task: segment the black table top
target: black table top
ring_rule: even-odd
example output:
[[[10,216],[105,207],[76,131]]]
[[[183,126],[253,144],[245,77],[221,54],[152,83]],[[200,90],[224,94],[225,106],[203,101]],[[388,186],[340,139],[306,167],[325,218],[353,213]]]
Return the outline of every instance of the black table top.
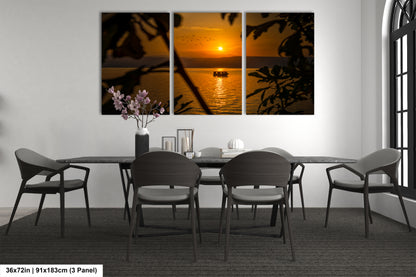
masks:
[[[58,162],[67,163],[108,163],[125,164],[129,164],[133,162],[135,158],[134,156],[83,156],[79,157],[62,159],[57,160]],[[332,163],[353,163],[357,161],[355,159],[345,158],[326,156],[295,156],[289,160],[292,163]],[[192,159],[195,163],[201,166],[213,167],[214,166],[222,166],[232,158],[208,157],[196,157]]]

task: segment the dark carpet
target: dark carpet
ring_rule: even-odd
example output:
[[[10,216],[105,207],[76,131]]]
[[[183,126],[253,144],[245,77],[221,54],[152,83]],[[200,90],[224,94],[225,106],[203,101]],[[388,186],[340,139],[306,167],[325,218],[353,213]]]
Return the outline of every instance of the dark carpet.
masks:
[[[362,209],[332,209],[327,230],[323,226],[326,209],[307,209],[307,221],[302,220],[301,210],[297,209],[291,214],[296,260],[292,262],[289,243],[283,244],[281,238],[262,236],[253,236],[253,234],[277,234],[281,227],[268,227],[270,209],[259,209],[257,219],[253,221],[250,209],[240,209],[240,221],[233,212],[232,228],[247,234],[235,234],[231,236],[230,247],[230,258],[228,262],[223,262],[224,244],[217,245],[217,234],[219,209],[201,209],[203,241],[199,248],[199,260],[193,263],[191,234],[166,235],[178,231],[148,227],[139,229],[140,236],[132,245],[131,262],[125,262],[128,228],[127,221],[123,220],[123,213],[121,209],[91,209],[93,227],[88,228],[85,209],[66,209],[66,237],[62,240],[59,235],[59,209],[45,209],[40,219],[39,226],[34,227],[35,215],[31,215],[14,222],[8,236],[4,235],[6,226],[0,227],[0,264],[103,264],[104,276],[351,276],[416,276],[416,231],[408,232],[406,226],[374,213],[369,239],[364,239],[364,224]],[[145,209],[144,214],[147,225],[173,226],[177,229],[189,227],[190,222],[186,219],[187,209],[178,209],[176,222],[172,220],[171,209]],[[144,235],[157,233],[166,234],[158,237],[148,237]],[[259,228],[245,230],[241,228],[255,225]]]

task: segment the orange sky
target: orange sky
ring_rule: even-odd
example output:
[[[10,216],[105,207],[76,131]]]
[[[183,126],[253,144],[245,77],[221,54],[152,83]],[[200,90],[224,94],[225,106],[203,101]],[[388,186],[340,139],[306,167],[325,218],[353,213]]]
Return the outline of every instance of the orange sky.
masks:
[[[280,25],[276,24],[271,27],[259,37],[254,41],[252,32],[246,41],[246,56],[254,56],[275,57],[279,56],[278,52],[278,48],[284,39],[295,32],[287,25],[282,34],[279,31],[279,26]],[[260,13],[246,13],[246,25],[257,26],[264,23],[278,18],[279,13],[272,13],[266,18],[262,18]]]
[[[146,35],[142,32],[137,24],[135,25],[134,25],[137,31],[137,35],[139,36],[142,41],[143,46],[145,51],[146,51],[146,55],[151,56],[168,56],[169,54],[169,49],[165,42],[164,41],[161,36],[157,36],[157,37],[151,40],[148,39]],[[145,24],[143,24],[143,27],[150,33],[154,35],[156,34],[156,31]],[[150,20],[152,24],[155,24],[154,20]],[[168,34],[169,36],[169,31]]]
[[[247,37],[246,46],[246,56],[266,56],[268,57],[273,56],[278,56],[278,47],[285,37],[289,35],[293,32],[287,27],[283,33],[279,33],[279,25],[276,24],[268,29],[268,31],[263,33],[260,37],[255,40],[253,38],[253,34]],[[260,13],[246,13],[246,25],[256,26],[274,19],[276,18],[273,14],[265,19],[261,17]]]
[[[242,56],[242,51],[241,32],[242,28],[241,23],[241,14],[237,17],[232,25],[230,25],[227,19],[222,20],[220,13],[179,13],[182,17],[182,23],[180,27],[174,28],[174,42],[176,50],[181,57],[194,58],[216,58],[238,56]]]

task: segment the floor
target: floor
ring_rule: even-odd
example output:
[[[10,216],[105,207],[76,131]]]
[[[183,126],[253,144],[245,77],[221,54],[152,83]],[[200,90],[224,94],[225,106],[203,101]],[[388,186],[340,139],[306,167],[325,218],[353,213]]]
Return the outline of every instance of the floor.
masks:
[[[240,208],[240,219],[236,219],[236,212],[232,213],[229,260],[225,263],[224,256],[225,236],[218,244],[219,217],[220,209],[201,209],[202,243],[197,243],[198,261],[193,261],[192,237],[189,231],[191,222],[187,218],[187,208],[178,208],[174,221],[171,208],[150,208],[146,207],[143,212],[146,226],[138,229],[138,237],[134,239],[131,245],[130,262],[126,261],[127,246],[129,229],[127,220],[123,220],[123,209],[97,208],[91,210],[92,226],[88,227],[85,208],[68,208],[65,215],[66,223],[64,240],[60,235],[60,208],[44,209],[38,226],[34,226],[36,212],[15,222],[8,236],[3,236],[6,226],[0,227],[0,264],[86,264],[90,265],[103,264],[104,277],[135,277],[139,276],[154,277],[210,277],[214,276],[235,277],[249,276],[274,277],[278,276],[297,277],[303,276],[328,277],[342,276],[371,277],[395,277],[416,276],[415,258],[416,248],[416,229],[409,232],[406,226],[373,212],[373,222],[370,226],[370,235],[367,240],[364,236],[363,208],[348,209],[336,208],[331,209],[328,228],[324,228],[326,208],[310,208],[306,210],[306,220],[303,220],[302,212],[299,208],[290,213],[291,226],[296,259],[292,260],[290,243],[276,236],[280,231],[280,224],[273,228],[269,226],[271,208],[258,208],[256,220],[253,220],[253,214],[249,208]]]
[[[12,210],[12,208],[0,208],[0,226],[6,225],[8,222],[10,218]],[[35,208],[21,208],[19,207],[16,212],[16,214],[14,218],[14,220],[16,220],[23,217],[36,212],[37,209]]]

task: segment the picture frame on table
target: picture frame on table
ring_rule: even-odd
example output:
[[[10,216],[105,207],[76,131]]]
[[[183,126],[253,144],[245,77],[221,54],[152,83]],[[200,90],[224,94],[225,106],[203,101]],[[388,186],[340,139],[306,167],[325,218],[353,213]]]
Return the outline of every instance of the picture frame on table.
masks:
[[[193,145],[194,129],[177,129],[177,150],[180,154],[185,155],[187,151],[188,152],[193,152]]]
[[[161,142],[161,146],[162,150],[175,152],[177,151],[177,147],[176,138],[175,136],[162,136]]]

